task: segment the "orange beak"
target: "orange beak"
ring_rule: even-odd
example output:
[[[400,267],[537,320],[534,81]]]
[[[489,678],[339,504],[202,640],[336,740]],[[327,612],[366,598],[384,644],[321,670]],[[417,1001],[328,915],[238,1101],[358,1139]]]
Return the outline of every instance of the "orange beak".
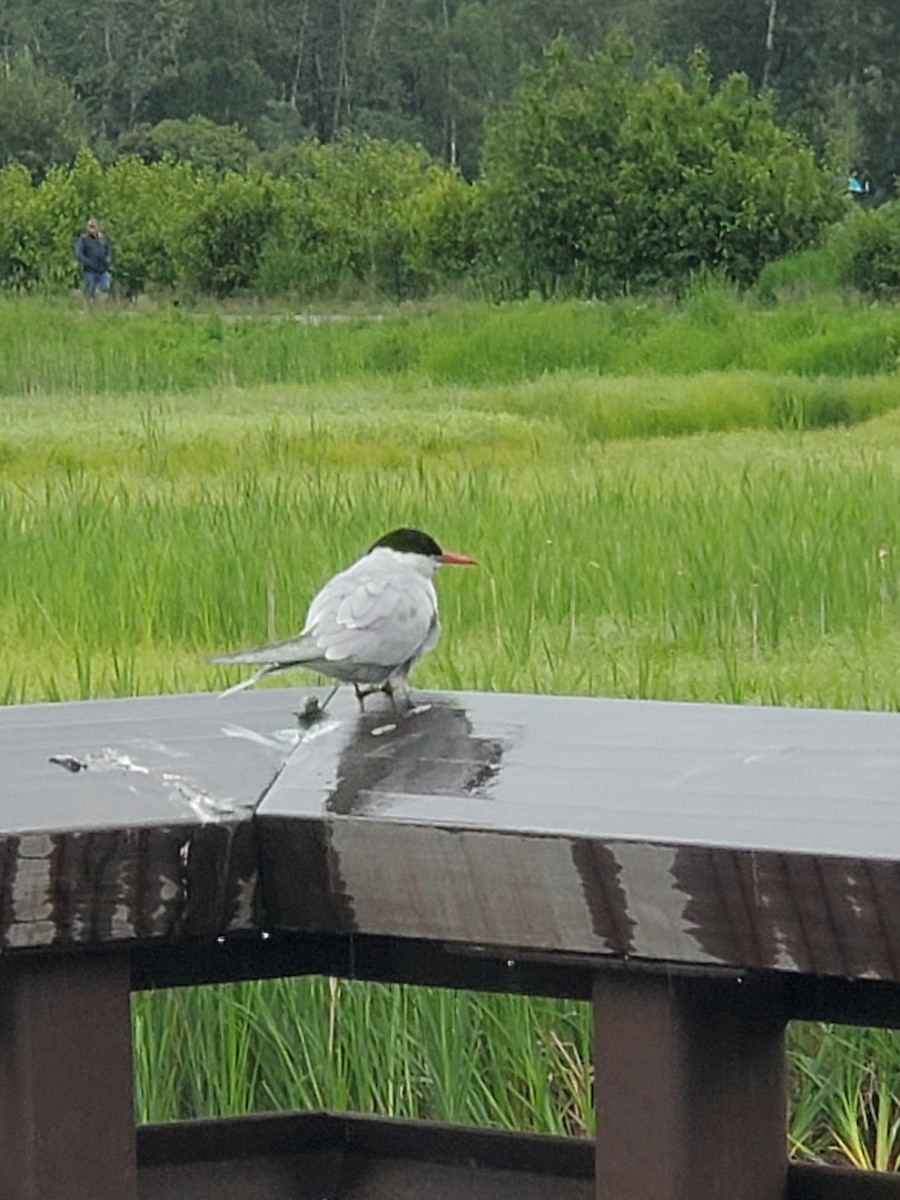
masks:
[[[469,557],[451,552],[446,552],[440,555],[439,561],[443,564],[452,565],[478,565],[476,561]]]

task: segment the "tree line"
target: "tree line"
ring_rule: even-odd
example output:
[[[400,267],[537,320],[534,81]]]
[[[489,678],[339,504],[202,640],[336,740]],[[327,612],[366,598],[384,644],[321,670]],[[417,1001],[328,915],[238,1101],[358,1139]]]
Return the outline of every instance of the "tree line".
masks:
[[[473,183],[414,144],[344,131],[328,142],[307,138],[260,153],[244,168],[164,154],[152,161],[131,153],[104,165],[91,150],[81,149],[73,165],[52,168],[38,181],[19,163],[0,168],[0,283],[25,289],[73,283],[72,237],[88,212],[101,212],[115,244],[118,286],[134,294],[150,287],[220,294],[294,294],[308,299],[373,290],[399,300],[458,285],[498,298],[530,295],[602,297],[637,291],[679,291],[705,270],[747,287],[769,262],[810,246],[843,217],[889,215],[900,201],[855,214],[843,180],[821,165],[801,138],[776,124],[771,97],[755,95],[742,74],[715,85],[704,56],[694,52],[682,73],[650,63],[637,69],[635,44],[617,34],[600,50],[584,56],[565,38],[553,40],[538,66],[524,68],[510,99],[486,122],[480,175]],[[223,141],[221,128],[203,118],[174,124],[211,158],[242,154],[236,131]]]
[[[510,101],[523,66],[534,65],[559,33],[584,56],[598,51],[617,28],[628,32],[639,69],[652,62],[681,71],[693,48],[705,49],[713,84],[743,72],[752,95],[768,93],[777,124],[803,134],[820,157],[840,171],[857,170],[869,177],[874,194],[888,195],[900,170],[900,7],[895,0],[608,0],[602,5],[593,0],[28,0],[0,0],[0,162],[19,161],[40,177],[54,164],[71,163],[78,149],[87,144],[102,163],[139,150],[151,158],[153,130],[162,122],[181,122],[196,116],[240,131],[253,147],[266,151],[310,137],[330,143],[342,130],[374,138],[421,144],[429,154],[474,181],[481,171],[487,122]]]

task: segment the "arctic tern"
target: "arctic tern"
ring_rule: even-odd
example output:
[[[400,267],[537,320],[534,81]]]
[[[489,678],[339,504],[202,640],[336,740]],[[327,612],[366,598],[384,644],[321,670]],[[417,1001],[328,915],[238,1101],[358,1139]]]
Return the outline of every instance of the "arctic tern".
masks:
[[[223,696],[250,686],[269,675],[299,666],[336,680],[337,684],[352,683],[362,709],[366,697],[381,690],[393,700],[396,684],[407,690],[409,673],[420,658],[435,646],[440,632],[437,598],[432,579],[441,564],[476,565],[474,558],[443,551],[433,538],[417,529],[399,528],[379,538],[364,556],[328,581],[311,601],[303,629],[295,636],[273,644],[210,658],[213,663],[258,665],[260,669],[248,679],[227,690]]]

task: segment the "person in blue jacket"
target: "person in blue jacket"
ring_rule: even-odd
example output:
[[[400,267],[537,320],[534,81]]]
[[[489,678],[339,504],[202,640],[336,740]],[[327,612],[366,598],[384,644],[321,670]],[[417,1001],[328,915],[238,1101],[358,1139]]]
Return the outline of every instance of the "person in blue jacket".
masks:
[[[98,292],[104,295],[108,294],[110,283],[110,268],[113,256],[111,245],[100,229],[100,222],[92,216],[88,221],[83,232],[77,237],[75,245],[75,255],[82,270],[84,296],[87,301],[93,301]]]

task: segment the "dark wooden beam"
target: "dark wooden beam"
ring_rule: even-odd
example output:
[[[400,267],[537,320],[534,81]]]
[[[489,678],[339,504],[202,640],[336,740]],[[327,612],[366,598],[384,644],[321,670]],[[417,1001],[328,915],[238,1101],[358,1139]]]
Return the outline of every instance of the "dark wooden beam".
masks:
[[[585,1139],[539,1136],[362,1115],[318,1112],[269,1114],[241,1118],[189,1121],[138,1127],[138,1157],[142,1200],[184,1200],[187,1180],[191,1183],[190,1200],[263,1200],[284,1196],[294,1200],[317,1200],[347,1173],[366,1180],[368,1200],[396,1200],[388,1181],[415,1179],[417,1200],[437,1195],[493,1200],[514,1185],[517,1200],[591,1196],[593,1189],[594,1145]],[[788,1163],[786,1200],[900,1200],[900,1176],[826,1166]],[[379,1170],[379,1164],[393,1164],[389,1180]],[[641,1146],[641,1158],[655,1152],[651,1146]]]
[[[784,1100],[784,1029],[777,998],[769,989],[732,980],[664,978],[622,973],[599,978],[594,993],[595,1029],[595,1098],[597,1114],[596,1200],[783,1200],[787,1171]]]
[[[128,955],[99,955],[77,958],[42,958],[19,955],[0,958],[0,1195],[10,1200],[136,1200],[136,1182]]]

